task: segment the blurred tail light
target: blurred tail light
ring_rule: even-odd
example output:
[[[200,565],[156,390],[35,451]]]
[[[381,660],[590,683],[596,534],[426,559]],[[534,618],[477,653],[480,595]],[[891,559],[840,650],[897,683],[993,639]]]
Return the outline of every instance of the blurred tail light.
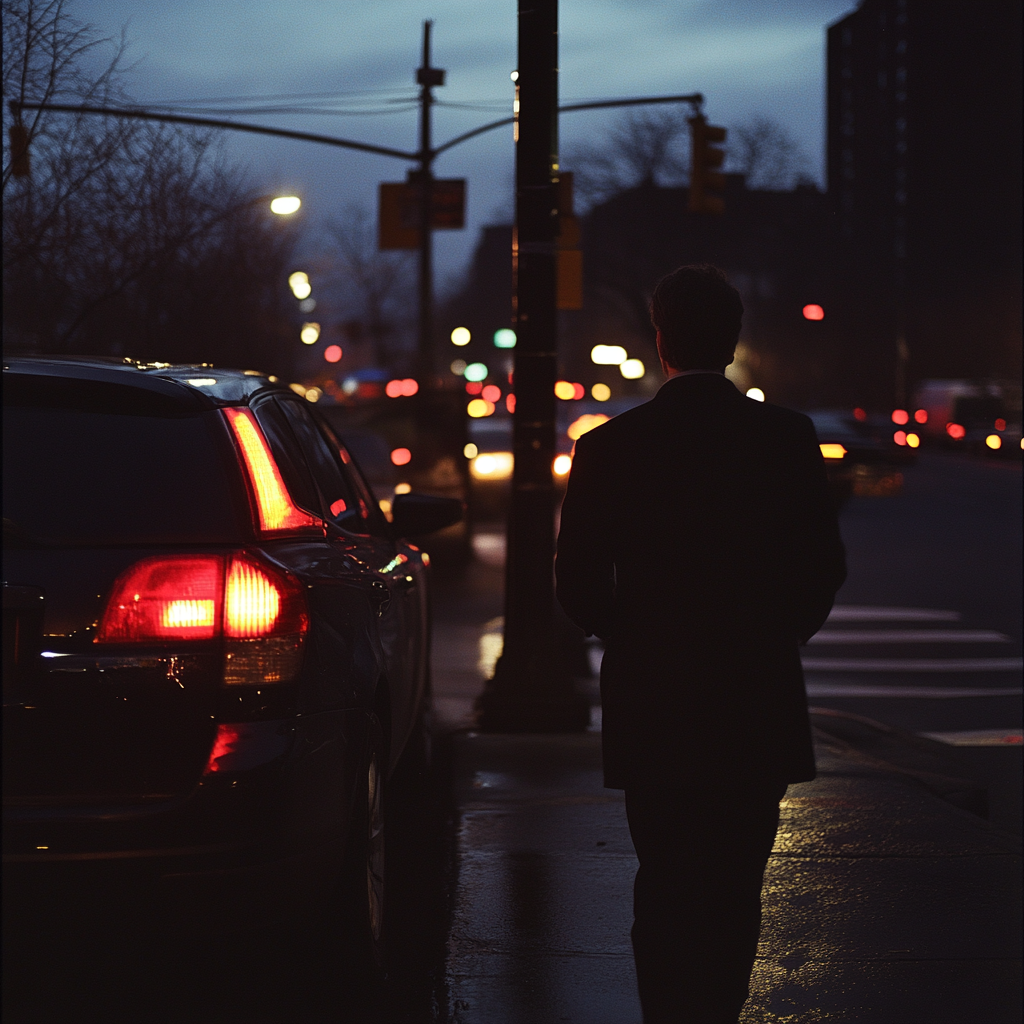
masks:
[[[290,681],[300,667],[303,640],[308,628],[308,615],[301,585],[283,572],[243,552],[230,555],[187,555],[151,557],[134,564],[117,578],[95,637],[95,643],[150,643],[225,638],[224,683],[257,685]]]
[[[318,518],[296,507],[288,492],[264,435],[250,410],[243,408],[229,408],[224,410],[239,449],[255,495],[259,518],[259,528],[264,533],[323,528]]]
[[[960,424],[950,422],[946,424],[946,432],[951,439],[958,440],[963,439],[966,434],[966,429]]]

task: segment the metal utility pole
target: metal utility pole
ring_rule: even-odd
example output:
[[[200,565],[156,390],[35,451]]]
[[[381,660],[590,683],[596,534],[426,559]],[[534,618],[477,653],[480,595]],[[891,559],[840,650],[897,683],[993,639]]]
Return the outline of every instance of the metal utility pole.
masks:
[[[516,276],[516,344],[514,362],[516,405],[513,433],[514,464],[508,534],[504,647],[495,672],[478,704],[481,727],[493,731],[524,732],[575,731],[586,727],[589,716],[588,700],[574,691],[571,677],[557,669],[553,623],[554,493],[552,465],[555,454],[555,396],[557,333],[555,244],[558,228],[558,176],[557,0],[518,0],[518,139],[516,151],[516,221],[513,263]]]
[[[420,87],[420,143],[418,152],[419,168],[408,175],[418,186],[419,265],[418,272],[418,348],[419,378],[425,388],[432,387],[434,374],[433,359],[433,287],[432,250],[432,165],[435,155],[431,143],[431,108],[433,104],[432,87],[444,85],[445,70],[430,67],[430,44],[432,21],[426,20],[423,27],[422,63],[416,74],[416,80]]]

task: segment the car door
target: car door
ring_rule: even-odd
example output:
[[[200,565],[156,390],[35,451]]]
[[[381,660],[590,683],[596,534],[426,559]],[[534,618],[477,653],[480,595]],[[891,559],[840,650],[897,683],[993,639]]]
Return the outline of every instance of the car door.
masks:
[[[396,542],[379,508],[363,482],[353,470],[350,457],[342,445],[331,443],[309,411],[300,401],[282,397],[277,400],[305,456],[320,494],[325,517],[344,533],[335,535],[333,543],[348,550],[355,544],[360,551],[360,557],[389,589],[390,599],[380,619],[380,637],[387,667],[391,701],[393,753],[399,753],[411,728],[419,696],[419,674],[416,660],[420,644],[419,577],[411,562],[412,549]]]

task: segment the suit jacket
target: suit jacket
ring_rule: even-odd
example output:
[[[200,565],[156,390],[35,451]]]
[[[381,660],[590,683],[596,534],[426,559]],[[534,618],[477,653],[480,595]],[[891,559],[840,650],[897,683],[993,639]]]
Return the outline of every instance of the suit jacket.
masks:
[[[799,648],[824,622],[845,576],[845,555],[814,427],[805,415],[743,397],[723,375],[701,374],[669,379],[653,400],[616,417],[578,439],[561,515],[556,564],[558,598],[571,620],[606,641],[601,676],[605,785],[623,789],[653,781],[731,785],[754,776],[789,783],[814,778],[815,769]]]

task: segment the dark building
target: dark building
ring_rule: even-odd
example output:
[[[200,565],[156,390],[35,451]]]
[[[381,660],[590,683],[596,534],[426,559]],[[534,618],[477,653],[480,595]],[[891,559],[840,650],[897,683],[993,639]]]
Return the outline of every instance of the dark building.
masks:
[[[588,387],[599,381],[611,385],[614,395],[648,394],[661,383],[647,303],[654,286],[662,276],[684,263],[711,262],[722,267],[743,295],[746,313],[737,363],[737,382],[761,387],[771,400],[805,406],[828,402],[836,388],[832,370],[836,360],[828,319],[815,323],[802,317],[803,306],[814,303],[829,308],[829,207],[827,197],[811,185],[779,193],[746,189],[741,175],[728,175],[723,216],[689,213],[687,189],[644,184],[621,193],[592,209],[583,221],[584,309],[560,314],[559,373]],[[501,359],[491,341],[494,330],[511,324],[511,227],[485,227],[464,288],[441,308],[438,321],[445,337],[455,325],[469,327],[475,340],[459,351],[448,343],[446,361],[457,358],[499,366]],[[642,380],[624,380],[615,367],[593,365],[589,351],[597,344],[620,345],[652,371]]]
[[[841,375],[850,383],[850,399],[880,406],[906,399],[915,382],[929,377],[1013,377],[1020,371],[1021,332],[1021,5],[1013,0],[972,0],[968,3],[931,0],[864,0],[858,9],[828,29],[828,186],[834,214],[834,299],[828,313],[842,349]]]

